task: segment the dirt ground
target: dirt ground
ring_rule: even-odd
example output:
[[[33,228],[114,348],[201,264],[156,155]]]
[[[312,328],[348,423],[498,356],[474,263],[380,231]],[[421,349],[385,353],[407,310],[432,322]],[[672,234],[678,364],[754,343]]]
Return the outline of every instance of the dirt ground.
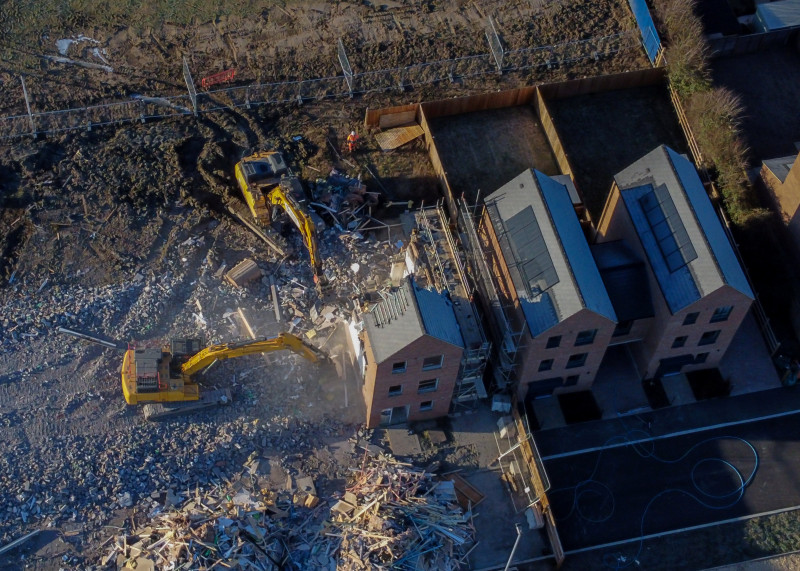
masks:
[[[800,141],[800,117],[796,111],[797,95],[800,91],[800,52],[795,46],[787,45],[751,54],[715,59],[711,63],[714,84],[729,88],[741,97],[745,108],[744,119],[742,130],[749,148],[751,165],[759,166],[761,161],[796,154],[798,150],[794,144]],[[792,109],[796,112],[786,112]]]
[[[122,99],[138,93],[151,96],[185,94],[180,62],[185,55],[199,85],[200,78],[225,69],[235,68],[237,84],[320,78],[342,75],[335,46],[341,38],[355,74],[489,52],[484,30],[491,15],[507,51],[612,34],[634,28],[633,19],[624,0],[533,3],[525,1],[447,2],[412,0],[379,3],[350,1],[336,2],[247,2],[232,0],[219,5],[201,0],[190,7],[181,1],[152,0],[142,3],[98,6],[76,3],[66,6],[54,0],[31,3],[24,0],[8,0],[0,18],[0,29],[5,30],[0,46],[3,68],[0,77],[0,115],[24,114],[24,103],[17,74],[25,74],[34,110],[51,110]],[[620,55],[602,64],[607,70],[631,69],[646,64],[640,49]],[[557,74],[584,75],[598,68],[595,61],[558,70]],[[113,72],[53,60],[64,57],[98,66],[110,66]],[[56,42],[81,36],[88,39],[58,46]],[[527,74],[552,75],[550,71],[532,71]],[[52,82],[58,82],[60,89],[52,89]]]
[[[472,204],[480,196],[484,198],[527,169],[535,168],[549,175],[556,175],[560,172],[540,122],[532,106],[519,106],[504,109],[476,112],[450,117],[437,118],[430,122],[432,134],[436,139],[437,148],[454,195],[463,196]]]
[[[665,87],[644,87],[552,100],[547,103],[565,150],[570,159],[577,185],[585,198],[586,205],[593,220],[598,221],[615,174],[661,144],[666,144],[681,153],[687,152],[685,140]]]
[[[54,333],[57,325],[66,325],[125,341],[154,342],[174,336],[202,335],[209,341],[224,341],[243,334],[233,314],[241,307],[259,336],[278,331],[267,283],[239,290],[227,286],[214,274],[250,256],[288,292],[306,287],[311,274],[302,256],[283,261],[224,213],[225,202],[241,202],[231,173],[237,160],[255,146],[281,149],[307,184],[337,168],[363,180],[386,200],[432,202],[440,195],[429,161],[419,146],[382,154],[367,131],[355,156],[339,157],[346,133],[362,123],[365,109],[647,65],[641,49],[611,57],[490,78],[482,77],[339,100],[228,110],[199,116],[5,141],[0,146],[0,433],[6,451],[0,461],[0,546],[40,526],[49,531],[26,548],[2,556],[1,567],[37,569],[80,568],[97,562],[97,546],[110,535],[106,525],[125,525],[131,509],[121,507],[121,494],[145,503],[151,490],[210,485],[214,469],[230,476],[254,453],[277,459],[289,468],[314,471],[323,489],[339,481],[348,464],[346,456],[333,458],[331,449],[353,434],[362,416],[356,386],[341,382],[337,374],[287,356],[251,357],[213,367],[204,382],[233,389],[234,407],[156,426],[146,424],[138,411],[124,404],[119,385],[119,354]],[[0,116],[25,113],[18,75],[24,75],[34,112],[122,100],[135,96],[185,94],[180,62],[185,55],[196,79],[235,66],[237,84],[339,75],[334,45],[341,37],[356,72],[486,52],[483,27],[491,14],[509,50],[630,30],[633,22],[624,0],[557,2],[545,7],[529,2],[357,2],[215,3],[178,1],[94,4],[77,2],[8,0],[0,11]],[[334,230],[320,239],[327,266],[343,264],[343,246]],[[333,355],[341,355],[345,343],[340,333],[315,341]],[[364,243],[377,252],[384,237],[366,233]],[[375,218],[392,218],[396,210],[373,210]],[[302,251],[297,234],[288,237]],[[59,56],[82,64],[58,62]]]

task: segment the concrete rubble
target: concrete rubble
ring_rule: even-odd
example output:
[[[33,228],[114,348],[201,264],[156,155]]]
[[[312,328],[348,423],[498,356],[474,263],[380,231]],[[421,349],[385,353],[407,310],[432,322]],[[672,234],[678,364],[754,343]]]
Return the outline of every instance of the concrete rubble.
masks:
[[[433,475],[384,455],[365,456],[361,467],[350,469],[346,491],[323,499],[319,497],[312,477],[289,477],[283,488],[276,488],[270,479],[260,475],[258,461],[237,479],[206,493],[190,490],[178,495],[169,507],[156,507],[145,521],[130,532],[110,537],[101,565],[115,564],[117,568],[156,569],[193,569],[230,568],[272,570],[283,569],[336,569],[344,571],[376,568],[453,570],[466,568],[468,552],[475,544],[470,512],[459,508],[453,482],[446,480],[435,481]]]

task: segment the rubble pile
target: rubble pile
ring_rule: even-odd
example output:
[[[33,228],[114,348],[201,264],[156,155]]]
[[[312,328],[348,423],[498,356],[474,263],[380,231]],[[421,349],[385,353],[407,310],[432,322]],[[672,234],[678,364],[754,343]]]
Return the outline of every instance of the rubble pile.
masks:
[[[430,474],[381,455],[367,459],[361,469],[352,469],[351,484],[345,493],[324,502],[318,495],[312,478],[300,475],[288,477],[286,485],[277,491],[270,487],[270,480],[259,474],[258,462],[249,464],[249,471],[228,486],[203,494],[197,491],[173,495],[167,510],[153,509],[147,521],[128,534],[115,536],[102,560],[102,565],[116,563],[117,567],[191,569],[229,568],[270,570],[285,569],[319,569],[358,570],[378,568],[455,570],[466,566],[467,547],[475,543],[470,513],[465,514],[458,505],[452,481],[435,482]]]
[[[313,200],[312,205],[322,209],[330,215],[338,226],[350,230],[355,230],[370,220],[368,215],[370,207],[378,204],[379,194],[374,192],[369,192],[359,178],[349,177],[333,168],[327,178],[318,178],[312,186],[311,191]]]
[[[465,513],[458,504],[453,481],[433,481],[433,475],[381,455],[353,473],[353,482],[341,500],[331,507],[332,519],[327,536],[340,538],[337,570],[357,570],[390,566],[397,569],[425,569],[452,570],[467,566],[468,547],[475,544],[471,510]]]

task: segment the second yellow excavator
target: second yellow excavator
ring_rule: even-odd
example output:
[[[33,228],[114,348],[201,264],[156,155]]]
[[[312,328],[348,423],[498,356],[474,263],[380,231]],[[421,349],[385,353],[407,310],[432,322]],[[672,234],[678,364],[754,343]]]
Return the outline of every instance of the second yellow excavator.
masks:
[[[315,225],[306,204],[306,197],[300,180],[292,174],[280,153],[276,151],[261,151],[242,159],[235,167],[235,175],[247,204],[256,221],[263,226],[270,226],[277,207],[286,213],[300,232],[309,254],[317,290],[322,293],[328,290],[330,285],[323,271],[322,262],[318,246]]]
[[[130,345],[124,355],[121,376],[123,392],[128,404],[152,403],[145,406],[145,419],[157,420],[178,414],[226,403],[230,398],[230,391],[224,390],[202,392],[193,377],[216,361],[254,354],[283,350],[289,350],[316,364],[327,358],[324,353],[294,335],[283,333],[275,337],[249,341],[213,345],[203,348],[200,339],[176,339],[162,347],[138,348]],[[165,405],[161,403],[178,403]]]

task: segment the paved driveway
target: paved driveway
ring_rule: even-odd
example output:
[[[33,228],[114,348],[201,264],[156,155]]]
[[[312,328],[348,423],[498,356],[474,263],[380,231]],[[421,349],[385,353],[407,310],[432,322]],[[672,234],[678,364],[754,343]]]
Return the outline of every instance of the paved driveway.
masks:
[[[688,434],[673,436],[665,434],[654,440],[645,440],[636,446],[626,445],[585,452],[567,451],[544,460],[553,488],[549,494],[565,549],[569,550],[606,543],[800,505],[800,412],[765,420],[760,420],[708,430],[698,429]],[[624,442],[625,430],[639,427],[618,422],[619,434],[610,436],[612,445]],[[627,433],[628,438],[640,439],[645,435],[641,432]],[[742,481],[750,483],[739,493]]]

